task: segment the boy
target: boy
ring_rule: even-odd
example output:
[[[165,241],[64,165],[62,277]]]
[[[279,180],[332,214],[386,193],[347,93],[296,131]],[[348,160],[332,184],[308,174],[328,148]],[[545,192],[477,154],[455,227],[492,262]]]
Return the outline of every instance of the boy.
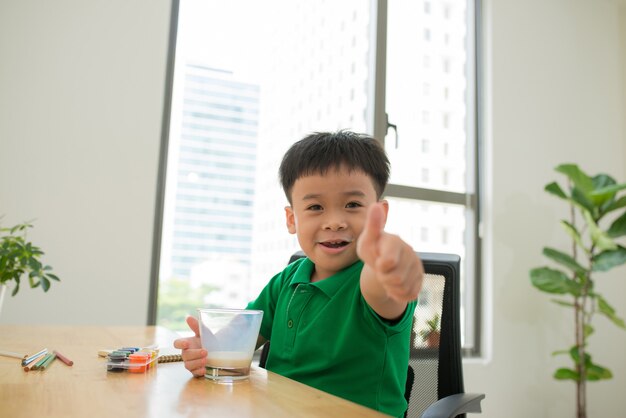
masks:
[[[295,235],[306,257],[296,261],[272,278],[256,300],[248,304],[248,309],[262,309],[264,313],[257,348],[271,338],[272,345],[266,364],[267,369],[319,389],[395,416],[401,416],[407,408],[404,394],[409,352],[409,342],[415,302],[422,284],[423,268],[413,249],[398,237],[384,232],[389,203],[380,199],[389,178],[389,162],[382,148],[374,138],[345,131],[333,133],[314,133],[294,144],[286,153],[280,167],[280,180],[289,203],[285,209],[287,230]],[[198,377],[204,375],[207,352],[200,347],[197,319],[188,316],[187,321],[196,336],[176,340],[174,346],[181,349],[186,368]]]

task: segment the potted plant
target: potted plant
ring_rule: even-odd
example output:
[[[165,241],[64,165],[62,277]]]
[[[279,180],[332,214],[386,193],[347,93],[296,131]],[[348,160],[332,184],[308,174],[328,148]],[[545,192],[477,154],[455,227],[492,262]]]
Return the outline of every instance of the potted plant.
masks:
[[[58,277],[52,273],[52,267],[42,264],[41,257],[44,253],[40,249],[27,240],[27,230],[34,226],[29,222],[25,222],[9,228],[0,228],[0,313],[6,290],[10,282],[14,282],[14,287],[12,292],[12,296],[16,295],[20,288],[20,281],[27,274],[30,287],[33,288],[40,286],[46,292],[50,289],[51,280],[60,281]]]
[[[605,272],[626,262],[626,249],[616,241],[626,235],[626,196],[617,197],[626,187],[626,183],[619,184],[607,174],[599,174],[591,177],[573,164],[558,165],[555,170],[567,177],[567,186],[564,190],[556,181],[545,186],[545,191],[569,203],[569,219],[559,222],[572,241],[567,252],[547,247],[543,249],[543,254],[556,264],[558,268],[544,266],[530,270],[531,283],[541,291],[566,297],[551,300],[557,304],[574,311],[572,328],[574,343],[567,349],[554,352],[554,355],[562,354],[569,355],[574,367],[557,368],[553,378],[560,380],[573,380],[576,384],[576,413],[578,418],[586,418],[586,382],[612,378],[612,373],[607,367],[597,364],[588,351],[588,339],[594,332],[592,320],[596,314],[602,315],[620,328],[626,328],[624,321],[604,296],[599,293],[595,286],[595,280],[599,273]]]
[[[439,346],[440,334],[440,317],[439,313],[435,313],[433,317],[426,321],[427,328],[421,331],[420,334],[422,338],[428,347],[434,348]]]

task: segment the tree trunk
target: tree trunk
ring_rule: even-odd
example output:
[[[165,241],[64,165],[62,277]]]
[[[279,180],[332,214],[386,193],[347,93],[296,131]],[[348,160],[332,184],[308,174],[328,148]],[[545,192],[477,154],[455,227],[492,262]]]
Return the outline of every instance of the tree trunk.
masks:
[[[578,373],[578,379],[576,382],[576,404],[577,418],[587,418],[586,409],[586,370],[585,359],[586,355],[585,350],[585,339],[584,328],[585,324],[584,317],[584,307],[585,299],[583,296],[583,302],[577,301],[575,310],[576,318],[576,344],[578,352],[578,360],[576,366],[576,370]]]

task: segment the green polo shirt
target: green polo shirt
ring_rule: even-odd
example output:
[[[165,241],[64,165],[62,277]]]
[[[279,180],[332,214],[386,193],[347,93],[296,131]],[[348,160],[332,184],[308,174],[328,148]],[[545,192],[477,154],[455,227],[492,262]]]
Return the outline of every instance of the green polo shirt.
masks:
[[[309,282],[314,265],[307,257],[296,261],[272,279],[256,299],[248,305],[248,309],[259,309],[264,311],[260,334],[272,343],[266,365],[267,369],[316,388],[394,416],[402,416],[407,406],[404,395],[408,364],[410,334],[415,302],[410,302],[401,320],[391,323],[379,317],[365,301],[360,290],[360,276],[363,264],[360,260],[333,276],[314,283]]]

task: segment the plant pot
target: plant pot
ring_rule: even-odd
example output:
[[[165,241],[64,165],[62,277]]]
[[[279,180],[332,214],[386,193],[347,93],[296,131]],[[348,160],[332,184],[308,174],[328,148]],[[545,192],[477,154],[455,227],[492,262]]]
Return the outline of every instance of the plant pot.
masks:
[[[434,332],[429,333],[426,339],[426,343],[428,347],[432,348],[436,348],[439,347],[440,337],[440,332],[436,331],[432,331]]]
[[[7,292],[8,288],[9,287],[5,284],[0,284],[0,314],[1,316],[3,304],[6,292]]]

